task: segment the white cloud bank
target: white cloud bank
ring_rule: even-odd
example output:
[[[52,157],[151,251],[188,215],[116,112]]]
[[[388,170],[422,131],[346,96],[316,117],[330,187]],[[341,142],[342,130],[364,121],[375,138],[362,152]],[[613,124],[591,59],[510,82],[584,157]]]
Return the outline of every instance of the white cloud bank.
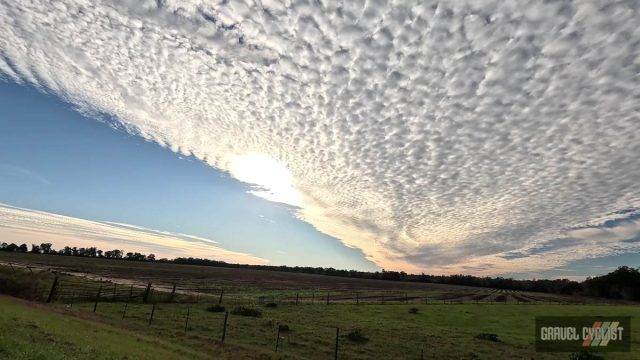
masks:
[[[39,244],[45,242],[51,242],[57,250],[65,246],[80,247],[94,246],[104,250],[121,249],[125,251],[136,251],[146,253],[154,253],[158,257],[202,257],[234,263],[267,264],[267,260],[247,254],[226,250],[220,247],[217,242],[204,238],[183,234],[158,231],[126,224],[92,221],[39,211],[14,207],[0,203],[0,241],[10,243]]]
[[[298,216],[348,245],[360,249],[381,267],[414,271],[460,271],[478,263],[477,272],[523,271],[521,261],[500,256],[568,238],[565,230],[618,210],[640,206],[640,74],[640,9],[637,1],[450,1],[234,1],[0,1],[0,72],[14,81],[31,83],[58,94],[85,110],[113,113],[133,132],[185,154],[192,154],[215,167],[229,170],[231,159],[253,153],[271,156],[291,172],[292,184],[303,199]],[[529,271],[561,265],[570,258],[561,254],[555,258],[527,255]]]

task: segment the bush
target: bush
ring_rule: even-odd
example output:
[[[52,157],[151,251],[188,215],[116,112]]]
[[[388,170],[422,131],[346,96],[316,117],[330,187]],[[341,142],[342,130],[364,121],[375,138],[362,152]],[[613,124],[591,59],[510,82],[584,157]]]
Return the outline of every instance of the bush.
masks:
[[[420,311],[418,310],[420,309],[414,307],[410,308],[408,312],[411,314],[416,314]]]
[[[219,304],[215,304],[215,305],[210,306],[206,308],[206,311],[213,312],[225,312],[226,308],[223,306]]]
[[[291,332],[291,331],[290,327],[286,324],[280,324],[279,323],[278,328],[281,333],[286,333]]]
[[[350,341],[356,343],[365,343],[369,341],[369,338],[365,336],[361,330],[356,328],[347,333],[346,338]]]
[[[278,306],[277,303],[273,302],[268,302],[270,303],[266,303],[265,306],[265,307],[272,308],[276,308]]]
[[[486,340],[494,342],[499,342],[501,341],[498,336],[497,334],[489,333],[481,333],[476,336],[477,339]]]
[[[596,355],[584,349],[580,351],[581,352],[571,354],[569,358],[571,360],[604,360],[603,356]]]
[[[15,272],[9,268],[2,267],[0,270],[0,293],[9,295],[30,300],[45,300],[53,281],[53,276],[46,272],[34,272],[33,274],[22,269],[15,269]]]
[[[258,309],[241,306],[239,306],[234,308],[231,312],[231,314],[236,315],[252,317],[261,317],[262,314],[260,310]]]

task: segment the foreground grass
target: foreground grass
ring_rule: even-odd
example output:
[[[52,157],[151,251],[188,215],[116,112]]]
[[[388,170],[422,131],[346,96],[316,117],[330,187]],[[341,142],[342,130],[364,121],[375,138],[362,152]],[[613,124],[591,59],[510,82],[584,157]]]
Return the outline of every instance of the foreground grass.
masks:
[[[205,358],[205,354],[197,352],[182,346],[161,341],[159,339],[121,329],[110,325],[53,312],[31,303],[0,295],[0,358],[5,359],[149,359],[181,359],[185,358],[200,359]]]
[[[339,359],[392,359],[419,358],[422,350],[426,359],[492,359],[501,358],[554,359],[569,359],[569,353],[536,353],[534,347],[534,322],[537,315],[632,315],[632,333],[632,353],[603,354],[606,359],[640,359],[640,352],[633,352],[640,347],[640,333],[637,329],[640,317],[640,308],[631,306],[558,305],[492,305],[488,304],[440,305],[318,305],[281,305],[276,308],[257,307],[262,311],[262,317],[256,318],[230,315],[226,337],[226,345],[252,357],[279,358],[329,359],[333,356],[336,326],[340,328]],[[121,316],[123,305],[116,303],[99,304],[98,312],[105,321],[137,332],[183,344],[189,344],[190,348],[204,348],[218,342],[222,332],[223,314],[206,312],[204,304],[191,305],[188,332],[184,330],[187,304],[157,304],[152,325],[148,324],[151,305],[130,304],[124,321]],[[350,342],[344,335],[357,327],[369,340],[362,343]],[[278,324],[287,324],[292,331],[283,335],[278,354],[274,352]],[[500,343],[475,338],[479,333],[493,333],[498,335]],[[91,312],[93,304],[76,304],[77,311]],[[419,308],[417,314],[408,313],[411,307]],[[230,310],[233,305],[226,304]]]
[[[568,359],[568,353],[545,354],[535,352],[533,345],[533,330],[535,315],[632,315],[632,353],[604,353],[605,359],[640,359],[640,334],[639,330],[640,308],[629,306],[558,305],[342,305],[285,305],[274,308],[261,308],[263,317],[255,318],[230,315],[225,347],[219,345],[222,327],[223,314],[206,312],[203,304],[191,306],[188,332],[184,330],[187,304],[158,304],[153,322],[149,326],[150,305],[129,304],[126,318],[122,320],[123,303],[100,303],[96,314],[91,313],[92,303],[75,304],[72,310],[61,304],[47,306],[0,296],[0,358],[15,359],[142,359],[260,358],[325,359],[332,358],[335,341],[335,327],[340,327],[342,335],[357,327],[369,339],[364,343],[354,343],[340,336],[339,359],[356,359],[419,358],[422,350],[426,359],[494,359],[499,358]],[[278,354],[274,350],[277,324],[287,324],[292,331],[283,335]],[[501,342],[476,339],[479,333],[496,333]],[[411,307],[418,307],[418,314],[408,313]]]

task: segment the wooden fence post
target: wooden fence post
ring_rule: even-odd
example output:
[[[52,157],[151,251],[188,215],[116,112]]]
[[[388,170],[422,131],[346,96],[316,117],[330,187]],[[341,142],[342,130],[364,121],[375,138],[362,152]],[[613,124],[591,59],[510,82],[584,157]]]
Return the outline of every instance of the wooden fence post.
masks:
[[[125,302],[123,309],[122,315],[122,319],[125,319],[127,309],[128,305],[128,302]]]
[[[360,293],[356,292],[356,304],[359,304],[359,294]]]
[[[296,299],[295,304],[298,305],[299,299],[299,293],[296,293]]]
[[[128,301],[130,301],[133,295],[133,284],[130,285],[130,286],[128,298]]]
[[[185,322],[185,334],[188,330],[188,327],[190,315],[190,305],[188,305],[187,308],[187,312]]]
[[[95,314],[97,307],[100,296],[102,288],[102,283],[100,283],[100,286],[96,295],[93,311]]]
[[[221,343],[224,344],[224,343],[226,336],[227,323],[229,314],[228,310],[225,314],[223,326],[223,330],[221,339]]]
[[[338,359],[339,341],[339,330],[340,330],[337,326],[336,330],[335,345],[334,356],[334,360],[336,360]]]
[[[52,286],[50,290],[46,301],[47,303],[51,303],[55,295],[56,290],[58,286],[58,283],[59,279],[57,275],[54,279]]]
[[[152,305],[152,308],[148,323],[149,327],[151,324],[154,316],[156,305],[155,301]]]
[[[218,305],[221,305],[222,303],[223,296],[224,292],[224,289],[221,289],[221,292],[219,298]]]
[[[275,352],[279,352],[278,351],[280,336],[280,326],[281,325],[277,324],[277,335],[276,339]]]
[[[113,285],[114,283],[113,292],[113,297],[114,301],[116,300],[117,296],[117,283],[114,282]]]
[[[150,294],[152,283],[150,282],[148,282],[148,284],[143,295],[143,303],[147,303]]]
[[[173,302],[174,296],[175,296],[176,288],[177,284],[175,282],[173,285],[172,291],[170,295],[169,302]]]
[[[329,305],[330,296],[330,292],[327,292],[326,301],[326,305]]]
[[[313,290],[312,293],[312,304],[316,303],[315,302],[315,290]]]

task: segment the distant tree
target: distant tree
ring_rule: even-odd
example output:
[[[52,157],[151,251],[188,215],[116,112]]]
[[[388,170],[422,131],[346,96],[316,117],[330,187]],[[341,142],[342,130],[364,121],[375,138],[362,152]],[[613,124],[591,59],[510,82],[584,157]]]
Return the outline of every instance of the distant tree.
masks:
[[[103,251],[99,249],[96,251],[97,257],[103,257]]]
[[[639,269],[635,269],[627,266],[622,266],[611,273],[601,276],[586,279],[582,285],[586,295],[617,299],[634,300],[640,300],[640,273]]]
[[[23,253],[27,253],[28,252],[28,248],[26,244],[22,243],[24,244],[22,244],[18,247],[18,251]]]
[[[97,248],[95,247],[90,247],[85,249],[85,255],[83,256],[92,257],[96,257],[97,255]]]
[[[37,245],[33,244],[32,243],[30,252],[33,253],[39,254],[40,252],[40,247]]]
[[[19,250],[19,246],[14,243],[12,243],[6,246],[5,251],[14,252],[20,251]]]
[[[154,261],[156,260],[155,258],[155,254],[151,253],[148,256],[147,254],[146,260],[150,261]]]
[[[49,254],[53,251],[52,248],[52,244],[50,243],[43,243],[41,244],[40,245],[40,249],[43,254]]]

